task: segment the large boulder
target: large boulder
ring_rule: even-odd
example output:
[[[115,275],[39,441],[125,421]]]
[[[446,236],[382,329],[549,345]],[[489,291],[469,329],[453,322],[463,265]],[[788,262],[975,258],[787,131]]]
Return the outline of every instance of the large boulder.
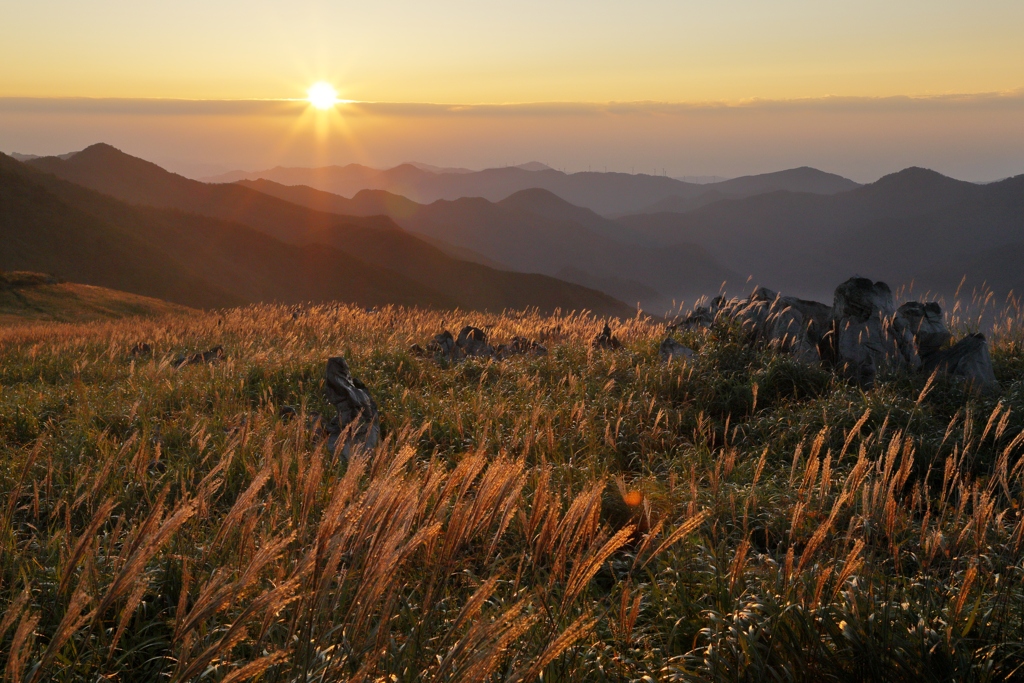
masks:
[[[736,299],[718,302],[717,313],[736,321],[752,342],[766,345],[791,354],[796,358],[807,363],[820,362],[818,347],[828,328],[831,310],[826,304],[780,295],[764,287],[759,287],[747,299]]]
[[[328,448],[332,453],[337,451],[340,439],[345,438],[342,444],[342,454],[347,460],[353,447],[372,449],[379,443],[380,437],[379,416],[377,406],[366,386],[352,375],[346,360],[342,357],[333,357],[328,360],[325,375],[325,389],[327,400],[335,407],[337,414],[326,427],[329,435]]]
[[[485,332],[478,328],[467,325],[461,330],[455,343],[464,356],[479,357],[490,357],[494,355],[494,348],[487,343],[487,337]]]
[[[972,390],[984,393],[996,393],[1000,388],[995,376],[986,338],[981,334],[973,334],[966,337],[951,347],[937,352],[931,355],[923,368],[926,373],[945,373],[963,379]]]
[[[925,362],[951,341],[951,335],[944,321],[940,304],[936,302],[923,303],[919,302],[907,302],[900,306],[896,312],[907,321],[914,338],[920,358]]]
[[[864,388],[872,388],[879,372],[886,370],[915,370],[921,367],[910,325],[906,319],[896,311],[891,290],[885,283],[872,281],[864,278],[851,278],[837,287],[832,310],[831,355],[837,369]]]
[[[669,331],[666,337],[661,343],[659,349],[659,353],[662,361],[666,363],[670,363],[674,361],[679,361],[686,362],[692,360],[694,354],[693,350],[687,347],[674,338],[675,326],[669,328]]]
[[[452,334],[448,331],[444,330],[433,338],[427,345],[426,352],[437,356],[441,356],[448,360],[455,360],[460,356],[461,352],[457,346],[456,341]]]

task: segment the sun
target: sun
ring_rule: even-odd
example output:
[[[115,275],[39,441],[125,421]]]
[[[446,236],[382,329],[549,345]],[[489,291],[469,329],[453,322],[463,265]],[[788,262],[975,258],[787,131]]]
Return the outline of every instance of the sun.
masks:
[[[322,110],[326,110],[335,106],[338,102],[337,93],[333,86],[328,83],[322,81],[313,84],[307,91],[307,98],[311,105],[316,108]]]

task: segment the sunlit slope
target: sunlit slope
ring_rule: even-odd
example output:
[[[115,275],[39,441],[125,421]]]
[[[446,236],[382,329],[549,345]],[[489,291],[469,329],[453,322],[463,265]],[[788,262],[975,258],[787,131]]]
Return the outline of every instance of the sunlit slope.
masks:
[[[130,317],[153,317],[188,312],[188,308],[153,298],[96,286],[61,282],[42,274],[17,272],[0,274],[0,326],[26,322],[82,322]]]

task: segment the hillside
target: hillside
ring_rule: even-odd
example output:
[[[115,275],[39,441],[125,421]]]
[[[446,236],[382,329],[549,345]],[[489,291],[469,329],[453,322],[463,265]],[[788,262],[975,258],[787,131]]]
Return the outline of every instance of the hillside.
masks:
[[[1002,295],[1011,288],[1022,292],[1024,271],[1005,259],[986,259],[986,252],[1019,243],[1024,232],[1024,176],[985,185],[957,181],[929,170],[912,168],[885,177],[872,184],[830,196],[776,192],[739,200],[722,201],[684,214],[665,213],[622,217],[618,222],[662,245],[697,243],[724,265],[743,274],[750,274],[758,282],[813,297],[826,296],[837,275],[862,274],[901,285],[921,276],[943,287],[941,294],[952,294],[961,277],[969,271],[977,286],[983,280],[1002,283]]]
[[[240,224],[170,210],[130,206],[106,196],[40,172],[5,157],[0,159],[0,269],[51,272],[67,280],[127,291],[200,308],[228,306],[264,301],[291,302],[342,300],[369,306],[389,304],[452,307],[459,302],[391,270],[367,264],[343,251],[319,245],[289,245]]]
[[[615,316],[632,314],[635,310],[605,294],[543,275],[508,272],[455,258],[444,251],[408,233],[386,217],[353,217],[313,210],[237,185],[209,185],[170,173],[155,165],[122,153],[108,145],[95,145],[65,160],[53,157],[31,160],[31,166],[132,204],[184,211],[263,233],[267,237],[299,247],[301,252],[324,263],[296,268],[295,278],[318,278],[335,263],[328,280],[341,278],[351,283],[351,291],[368,293],[379,285],[382,293],[373,302],[414,303],[481,310],[519,309],[534,306],[546,311],[588,309]]]
[[[739,277],[715,261],[701,246],[686,244],[653,247],[645,244],[646,238],[585,208],[577,207],[543,189],[524,190],[496,203],[482,198],[466,198],[422,204],[386,192],[363,190],[350,199],[304,186],[287,186],[265,180],[241,181],[245,186],[317,210],[357,216],[387,215],[408,231],[466,249],[522,272],[541,272],[590,287],[597,287],[623,301],[638,302],[647,310],[662,312],[671,307],[673,301],[690,300],[717,292],[723,281],[732,281]]]
[[[121,207],[127,224],[117,226],[89,210],[89,199],[103,207],[115,203],[37,172],[8,157],[0,155],[0,269],[54,273],[67,280],[141,294],[197,307],[233,305],[245,302],[243,298],[219,287],[147,240],[137,226],[147,224],[127,207]]]
[[[0,274],[0,325],[8,325],[26,322],[69,322],[73,323],[131,317],[155,317],[189,312],[188,308],[152,298],[106,288],[59,281],[52,277],[36,273],[14,272]]]
[[[497,168],[467,173],[449,174],[435,173],[407,164],[383,171],[356,164],[315,168],[297,168],[281,167],[255,172],[233,172],[205,179],[210,182],[233,183],[242,180],[265,179],[285,185],[303,185],[351,198],[361,190],[381,190],[406,197],[420,204],[478,196],[496,203],[521,190],[543,189],[578,207],[584,207],[604,216],[643,212],[663,201],[702,203],[700,198],[744,197],[769,191],[784,190],[797,192],[828,193],[857,187],[852,181],[813,169],[803,168],[700,185],[656,175],[603,172],[566,173],[538,166]]]

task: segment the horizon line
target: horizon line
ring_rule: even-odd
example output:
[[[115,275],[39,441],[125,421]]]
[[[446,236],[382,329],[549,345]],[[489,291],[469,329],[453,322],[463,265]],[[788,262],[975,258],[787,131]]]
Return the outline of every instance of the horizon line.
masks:
[[[546,100],[455,102],[410,100],[356,99],[338,98],[336,105],[430,106],[447,108],[476,107],[595,106],[621,106],[636,105],[705,108],[739,108],[759,105],[834,102],[936,101],[949,102],[971,100],[1024,98],[1024,85],[1016,88],[990,91],[883,95],[842,95],[832,94],[783,98],[754,97],[729,100],[675,100],[653,99],[567,100]],[[0,101],[58,101],[184,103],[283,103],[309,104],[309,99],[302,97],[244,97],[226,98],[157,96],[153,97],[70,95],[0,95]]]

